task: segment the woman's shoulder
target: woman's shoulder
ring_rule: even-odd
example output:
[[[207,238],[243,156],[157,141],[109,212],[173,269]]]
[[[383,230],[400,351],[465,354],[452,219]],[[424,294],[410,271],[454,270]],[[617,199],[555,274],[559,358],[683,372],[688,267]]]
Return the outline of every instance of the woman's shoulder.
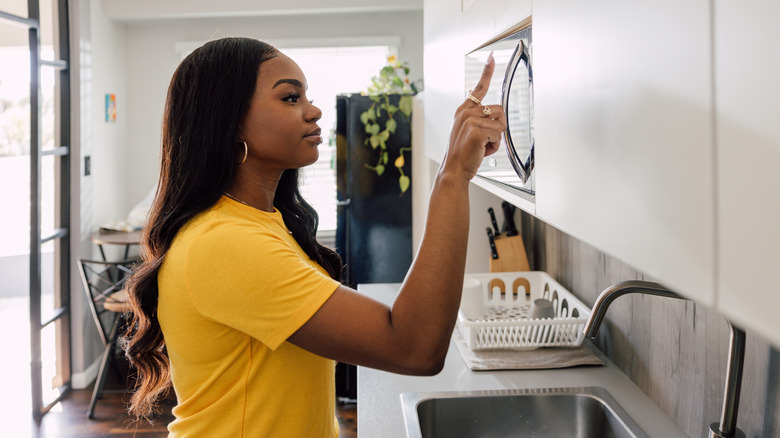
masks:
[[[186,247],[188,251],[194,248],[221,248],[228,251],[238,250],[252,244],[264,242],[279,241],[278,236],[270,230],[262,219],[254,217],[225,203],[217,203],[216,205],[200,213],[194,217],[181,229],[176,237],[177,246]]]

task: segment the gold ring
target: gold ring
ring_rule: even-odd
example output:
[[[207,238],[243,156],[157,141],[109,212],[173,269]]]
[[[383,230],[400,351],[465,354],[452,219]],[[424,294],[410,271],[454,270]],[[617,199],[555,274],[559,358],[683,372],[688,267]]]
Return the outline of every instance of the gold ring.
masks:
[[[470,93],[469,93],[467,97],[468,99],[472,101],[478,105],[481,105],[481,101]]]
[[[492,111],[489,106],[483,106],[483,111],[482,111],[485,116],[488,117],[491,115]]]

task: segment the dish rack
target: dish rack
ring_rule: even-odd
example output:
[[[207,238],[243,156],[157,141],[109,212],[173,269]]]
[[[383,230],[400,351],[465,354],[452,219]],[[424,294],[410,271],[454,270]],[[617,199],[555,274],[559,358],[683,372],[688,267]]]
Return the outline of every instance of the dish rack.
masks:
[[[506,272],[466,274],[466,279],[472,278],[478,280],[482,288],[482,305],[480,309],[467,309],[469,314],[482,314],[483,318],[467,319],[463,311],[459,312],[457,324],[462,333],[468,347],[472,350],[508,349],[519,350],[531,350],[541,347],[579,347],[584,339],[583,328],[592,311],[545,272],[541,271],[525,271],[523,272]],[[551,301],[555,310],[555,317],[551,319],[529,319],[530,304],[537,298],[544,298]],[[462,302],[461,306],[472,306],[479,305]]]

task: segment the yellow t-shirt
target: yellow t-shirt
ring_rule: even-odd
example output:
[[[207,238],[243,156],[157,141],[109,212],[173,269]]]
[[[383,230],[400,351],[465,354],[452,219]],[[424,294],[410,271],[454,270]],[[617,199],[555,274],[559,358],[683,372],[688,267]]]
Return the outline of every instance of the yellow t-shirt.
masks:
[[[172,380],[178,402],[172,413],[177,417],[169,426],[169,437],[307,437],[338,437],[338,424],[335,417],[335,363],[285,341],[314,314],[340,284],[308,257],[286,230],[280,212],[265,213],[223,197],[215,206],[193,218],[177,234],[158,274],[158,315],[171,363]]]

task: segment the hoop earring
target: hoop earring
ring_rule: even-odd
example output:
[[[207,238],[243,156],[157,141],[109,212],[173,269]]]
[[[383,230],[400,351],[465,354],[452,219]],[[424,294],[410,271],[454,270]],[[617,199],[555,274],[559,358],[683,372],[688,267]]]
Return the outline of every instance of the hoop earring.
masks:
[[[239,164],[239,165],[244,163],[246,160],[248,156],[248,146],[246,142],[247,141],[243,141],[244,149],[244,156],[241,162],[237,164]]]

